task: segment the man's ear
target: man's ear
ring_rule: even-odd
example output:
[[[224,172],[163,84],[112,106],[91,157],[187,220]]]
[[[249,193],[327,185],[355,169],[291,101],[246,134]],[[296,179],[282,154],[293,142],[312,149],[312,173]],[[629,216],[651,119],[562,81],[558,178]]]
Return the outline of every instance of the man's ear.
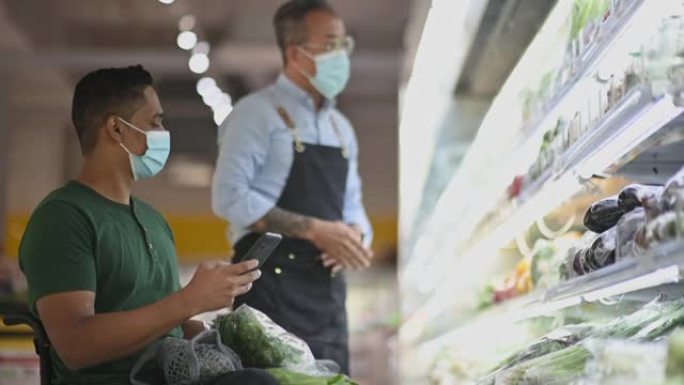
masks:
[[[286,65],[290,65],[297,62],[299,59],[300,61],[299,55],[301,55],[301,53],[297,48],[297,47],[293,45],[290,45],[286,47],[285,51],[285,55],[287,60]]]
[[[121,130],[121,125],[119,121],[116,116],[110,114],[105,120],[104,125],[104,129],[106,136],[116,143],[123,143],[123,136]]]

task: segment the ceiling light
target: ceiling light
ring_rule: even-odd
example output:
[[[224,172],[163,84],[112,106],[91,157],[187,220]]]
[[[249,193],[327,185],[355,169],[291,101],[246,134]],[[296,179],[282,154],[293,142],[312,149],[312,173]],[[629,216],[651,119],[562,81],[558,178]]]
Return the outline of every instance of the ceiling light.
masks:
[[[204,41],[200,42],[198,42],[193,49],[193,53],[197,54],[201,54],[208,55],[210,50],[210,46],[208,42]]]
[[[233,109],[232,105],[224,105],[214,110],[214,122],[218,125],[220,125],[225,120],[232,110]]]
[[[223,94],[222,94],[219,89],[219,92],[213,92],[204,96],[203,97],[203,102],[208,106],[212,108],[214,108],[220,105],[222,101],[223,97]]]
[[[197,43],[198,38],[194,32],[190,31],[184,31],[178,34],[177,41],[177,45],[181,48],[185,50],[190,50],[194,48]]]
[[[192,72],[199,74],[206,72],[209,67],[210,63],[208,56],[205,54],[201,54],[197,53],[192,55],[189,61],[189,67]]]
[[[196,24],[196,18],[192,15],[185,15],[179,20],[178,27],[180,31],[188,31],[194,29],[194,28]]]
[[[204,77],[200,79],[199,79],[196,86],[196,90],[199,95],[204,96],[208,94],[211,90],[218,89],[216,82],[213,78],[209,77]]]

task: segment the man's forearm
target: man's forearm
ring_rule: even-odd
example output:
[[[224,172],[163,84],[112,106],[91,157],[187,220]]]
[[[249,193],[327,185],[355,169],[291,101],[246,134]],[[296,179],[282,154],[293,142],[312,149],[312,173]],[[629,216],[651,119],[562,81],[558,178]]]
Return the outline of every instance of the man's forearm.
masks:
[[[128,311],[107,313],[99,313],[85,318],[78,322],[72,333],[59,345],[62,349],[57,351],[69,368],[76,369],[88,367],[128,356],[139,351],[166,334],[175,327],[181,324],[189,318],[195,315],[189,303],[182,298],[181,292],[177,292],[166,298],[154,303],[138,309]]]
[[[305,239],[314,222],[314,218],[275,207],[268,212],[263,218],[250,227],[251,230],[259,232],[275,232],[290,237]]]

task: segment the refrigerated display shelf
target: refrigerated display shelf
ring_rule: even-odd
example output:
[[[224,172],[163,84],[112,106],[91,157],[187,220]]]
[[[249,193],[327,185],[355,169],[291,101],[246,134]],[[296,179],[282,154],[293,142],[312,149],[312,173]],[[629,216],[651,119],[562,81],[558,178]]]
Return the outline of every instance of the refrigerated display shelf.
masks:
[[[646,146],[653,144],[652,137],[667,135],[663,131],[680,129],[678,124],[668,124],[683,113],[684,108],[675,105],[671,96],[665,95],[654,101],[646,90],[636,90],[617,108],[600,122],[599,126],[577,144],[561,163],[560,171],[540,185],[534,193],[529,192],[513,210],[484,235],[479,237],[459,260],[469,260],[495,249],[501,247],[542,217],[582,190],[585,184],[584,178],[601,173],[608,169],[617,169],[626,164],[640,153],[646,150]],[[437,316],[438,312],[424,309],[439,309],[447,296],[434,292],[417,314],[426,314],[430,317]],[[439,287],[436,291],[449,291],[449,284]]]
[[[571,92],[579,80],[587,77],[591,73],[596,70],[597,65],[615,41],[629,31],[627,27],[631,25],[634,19],[640,16],[639,11],[646,1],[644,0],[633,0],[626,8],[621,10],[619,15],[612,16],[609,22],[602,26],[596,42],[588,47],[583,54],[575,59],[575,67],[574,72],[564,83],[551,99],[545,103],[543,108],[538,111],[529,121],[524,124],[522,132],[533,134],[546,127],[543,123],[550,117],[557,115],[557,109]]]
[[[436,354],[444,347],[457,341],[465,334],[486,324],[492,327],[506,323],[514,323],[535,317],[549,315],[563,309],[588,303],[602,302],[619,303],[622,298],[647,302],[662,294],[682,292],[684,280],[684,239],[664,244],[636,258],[627,259],[605,268],[561,283],[547,290],[537,290],[527,295],[504,302],[489,309],[437,337],[419,344],[420,354]]]
[[[684,108],[675,105],[670,95],[664,95],[654,101],[647,87],[641,87],[631,91],[611,112],[598,122],[596,128],[588,132],[561,157],[554,168],[524,191],[514,204],[514,209],[489,228],[488,232],[477,243],[493,244],[499,247],[549,212],[583,189],[585,182],[595,175],[603,175],[608,171],[619,169],[653,145],[652,137],[666,135],[661,131],[681,130],[678,124],[668,125],[684,112]]]
[[[669,124],[682,114],[684,108],[674,105],[672,96],[666,95],[654,100],[644,88],[636,90],[615,109],[601,121],[598,127],[577,143],[577,147],[564,156],[559,172],[540,186],[534,194],[530,193],[526,199],[499,223],[485,235],[477,239],[459,260],[472,260],[495,249],[503,246],[542,217],[582,190],[585,184],[583,179],[608,169],[617,169],[647,149],[641,146],[653,145],[652,137],[668,135],[663,130],[681,130],[679,124]],[[424,324],[430,323],[432,318],[439,317],[443,308],[450,305],[451,280],[436,286],[436,290],[405,324],[411,330],[421,329]],[[522,306],[533,297],[527,297],[515,306]],[[584,284],[581,280],[569,284]],[[411,333],[416,336],[420,333]]]

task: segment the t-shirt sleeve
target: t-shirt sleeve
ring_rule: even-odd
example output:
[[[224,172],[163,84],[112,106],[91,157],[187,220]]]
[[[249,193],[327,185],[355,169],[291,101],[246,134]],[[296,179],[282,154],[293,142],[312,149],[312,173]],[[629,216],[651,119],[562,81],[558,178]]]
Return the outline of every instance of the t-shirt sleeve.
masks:
[[[96,291],[96,266],[94,252],[94,231],[86,216],[74,206],[64,202],[52,201],[44,204],[35,211],[30,220],[22,240],[19,253],[21,268],[27,278],[29,299],[32,307],[41,298],[51,294],[73,291]]]

